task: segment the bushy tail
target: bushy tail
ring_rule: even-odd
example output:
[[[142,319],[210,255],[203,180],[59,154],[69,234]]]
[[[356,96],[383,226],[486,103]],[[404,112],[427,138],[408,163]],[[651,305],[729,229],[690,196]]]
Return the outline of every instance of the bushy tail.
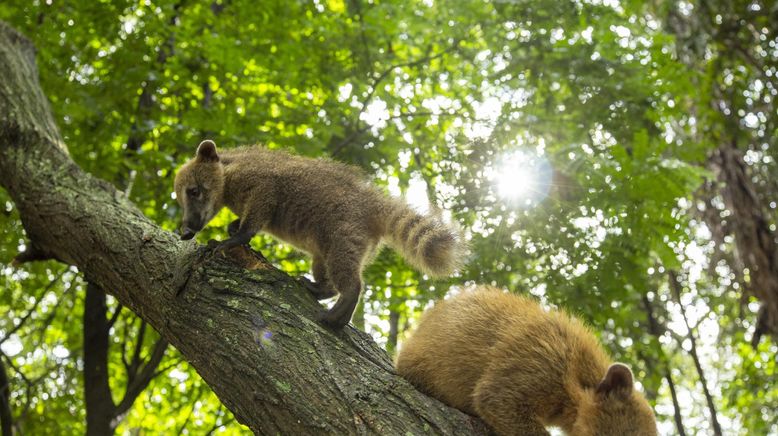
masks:
[[[421,271],[435,277],[442,277],[450,274],[463,265],[467,250],[466,245],[459,230],[455,227],[432,215],[422,215],[403,203],[397,202],[392,205],[385,217],[385,238],[390,246],[401,253],[406,260]]]

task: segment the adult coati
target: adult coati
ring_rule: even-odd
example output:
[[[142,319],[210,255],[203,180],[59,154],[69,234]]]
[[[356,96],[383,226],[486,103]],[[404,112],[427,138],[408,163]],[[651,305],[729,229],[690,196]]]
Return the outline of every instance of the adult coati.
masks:
[[[431,276],[449,275],[464,258],[464,245],[457,230],[435,217],[417,213],[402,201],[388,197],[367,181],[361,172],[353,167],[330,160],[307,158],[256,146],[217,151],[214,141],[206,140],[199,145],[195,158],[180,167],[175,179],[176,198],[183,210],[182,239],[191,239],[225,206],[240,217],[227,228],[231,236],[217,247],[221,250],[248,243],[257,232],[265,231],[311,254],[315,285],[310,288],[320,300],[340,293],[338,302],[320,318],[327,325],[340,328],[349,322],[359,298],[362,286],[361,273],[364,265],[376,251],[382,239],[401,252],[410,263]]]
[[[628,367],[620,363],[612,363],[595,337],[581,321],[561,311],[545,311],[533,300],[491,288],[482,287],[439,302],[424,314],[416,331],[402,344],[396,360],[397,371],[422,391],[456,408],[480,417],[500,435],[548,435],[545,426],[560,426],[567,434],[579,436],[612,435],[657,435],[654,413],[647,401],[633,386],[633,375]]]

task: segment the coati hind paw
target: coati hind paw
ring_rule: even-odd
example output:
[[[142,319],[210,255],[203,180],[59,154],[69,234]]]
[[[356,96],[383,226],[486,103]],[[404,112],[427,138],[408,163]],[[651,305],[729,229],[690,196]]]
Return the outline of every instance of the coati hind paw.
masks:
[[[303,276],[299,276],[298,281],[318,300],[322,300],[327,299],[333,297],[337,294],[333,289],[325,284],[314,282]]]
[[[232,237],[236,235],[237,234],[240,227],[240,219],[235,219],[228,225],[227,230],[229,236]]]
[[[349,323],[350,319],[341,317],[339,318],[333,315],[331,311],[326,310],[322,310],[317,314],[316,318],[319,323],[329,328],[334,329],[341,329]]]

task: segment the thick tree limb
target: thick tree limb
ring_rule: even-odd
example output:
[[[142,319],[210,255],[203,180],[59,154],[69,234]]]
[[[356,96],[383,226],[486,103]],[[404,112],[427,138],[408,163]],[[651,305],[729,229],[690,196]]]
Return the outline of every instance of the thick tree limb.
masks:
[[[239,252],[246,269],[191,242],[184,242],[152,223],[109,184],[84,173],[68,156],[38,82],[32,44],[1,21],[0,26],[0,122],[0,182],[15,202],[29,237],[43,250],[79,268],[89,282],[111,291],[120,303],[144,319],[183,354],[241,423],[262,434],[365,434],[484,433],[483,423],[425,396],[395,374],[386,354],[365,334],[350,328],[337,332],[327,331],[313,320],[320,306],[295,280],[245,252]]]

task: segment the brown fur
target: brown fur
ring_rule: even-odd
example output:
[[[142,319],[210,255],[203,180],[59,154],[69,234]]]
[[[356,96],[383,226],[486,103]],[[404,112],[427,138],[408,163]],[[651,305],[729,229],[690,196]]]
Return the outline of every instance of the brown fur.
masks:
[[[546,426],[559,426],[568,434],[579,436],[610,435],[657,435],[655,417],[647,401],[633,387],[632,373],[624,364],[612,363],[593,334],[577,319],[559,311],[546,312],[531,299],[489,288],[480,288],[438,303],[424,314],[416,332],[402,344],[396,363],[397,371],[421,390],[452,406],[482,418],[500,435],[547,435]]]
[[[217,152],[214,142],[207,140],[200,144],[195,158],[180,168],[175,181],[176,196],[184,211],[183,239],[188,239],[201,229],[225,206],[240,217],[229,226],[230,238],[221,244],[221,249],[247,243],[258,231],[265,231],[311,254],[313,258],[313,273],[316,284],[310,287],[318,298],[328,298],[339,292],[340,296],[335,306],[321,319],[327,324],[339,327],[349,322],[362,288],[361,274],[363,267],[377,250],[383,237],[415,266],[430,275],[439,276],[450,274],[463,259],[463,245],[457,231],[433,217],[418,214],[403,202],[389,198],[368,182],[361,172],[350,166],[325,159],[312,159],[260,147],[245,147]]]

